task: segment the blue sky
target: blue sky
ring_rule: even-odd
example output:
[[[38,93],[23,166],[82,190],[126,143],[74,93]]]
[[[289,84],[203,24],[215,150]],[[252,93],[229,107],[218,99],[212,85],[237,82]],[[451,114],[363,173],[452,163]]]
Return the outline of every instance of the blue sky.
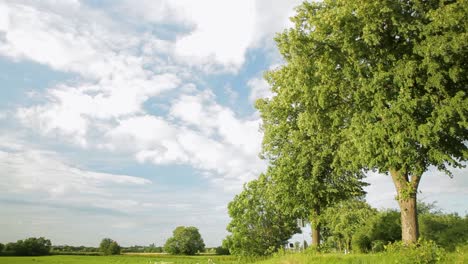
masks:
[[[218,246],[226,235],[225,227],[229,221],[226,205],[246,182],[253,179],[266,168],[265,162],[257,157],[261,146],[260,118],[253,106],[255,99],[272,96],[262,76],[264,71],[281,65],[282,61],[272,41],[274,34],[290,26],[288,18],[299,1],[240,0],[236,1],[202,0],[138,0],[60,0],[0,0],[0,210],[1,243],[33,236],[47,236],[54,244],[97,245],[103,237],[111,237],[123,245],[156,243],[161,246],[177,225],[198,226],[207,246]],[[455,170],[453,179],[431,170],[422,179],[420,197],[427,202],[438,201],[438,206],[447,211],[467,212],[468,187],[467,170]],[[368,201],[377,208],[396,207],[393,185],[386,175],[369,174]]]

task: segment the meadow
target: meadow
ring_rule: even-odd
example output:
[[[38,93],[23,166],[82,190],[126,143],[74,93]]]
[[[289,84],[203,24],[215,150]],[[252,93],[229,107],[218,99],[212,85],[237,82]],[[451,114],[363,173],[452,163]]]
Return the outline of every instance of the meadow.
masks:
[[[233,256],[184,256],[162,255],[129,255],[107,256],[85,256],[56,255],[52,256],[30,257],[0,257],[0,264],[77,264],[230,264],[239,263],[237,258]]]
[[[262,260],[251,260],[239,259],[234,256],[218,256],[214,255],[196,256],[153,255],[129,255],[107,256],[79,256],[61,255],[37,257],[0,257],[0,264],[97,264],[242,264],[246,263],[261,264],[337,264],[345,263],[348,264],[372,264],[377,263],[382,264],[409,263],[426,263],[424,262],[414,262],[414,260],[409,260],[406,255],[381,253],[375,254],[306,254],[297,253],[280,255]],[[467,255],[464,248],[460,251],[452,252],[435,262],[427,262],[434,263],[461,264],[468,263]]]

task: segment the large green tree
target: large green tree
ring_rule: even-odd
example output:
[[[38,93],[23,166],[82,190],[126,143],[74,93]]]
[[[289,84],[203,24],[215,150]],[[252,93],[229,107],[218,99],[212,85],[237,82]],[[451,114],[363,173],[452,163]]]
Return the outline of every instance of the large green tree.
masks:
[[[232,233],[223,241],[223,246],[227,247],[232,254],[244,256],[254,256],[271,254],[284,245],[293,234],[300,231],[297,226],[295,217],[290,216],[276,206],[270,196],[270,180],[266,175],[262,174],[257,180],[252,181],[245,185],[243,191],[234,198],[228,205],[228,209],[231,221],[226,229]]]
[[[402,238],[406,243],[414,243],[418,237],[416,198],[419,183],[424,172],[431,166],[450,174],[449,167],[460,167],[468,158],[467,142],[468,138],[468,81],[467,64],[468,60],[467,23],[468,4],[466,0],[364,0],[353,1],[341,0],[325,0],[321,2],[305,2],[297,8],[297,14],[292,19],[294,27],[278,35],[276,41],[286,64],[266,74],[276,96],[272,100],[263,102],[272,107],[260,107],[264,118],[266,136],[271,137],[269,151],[281,150],[284,144],[299,144],[291,140],[291,134],[307,136],[314,155],[325,156],[316,152],[329,152],[331,159],[328,163],[333,171],[373,170],[391,175],[397,192],[397,199],[401,210]]]
[[[188,227],[180,226],[175,228],[173,232],[173,236],[167,240],[164,246],[164,249],[167,253],[179,255],[179,254],[184,255],[194,255],[198,252],[204,251],[205,246],[204,242],[199,232],[198,228],[194,227]]]

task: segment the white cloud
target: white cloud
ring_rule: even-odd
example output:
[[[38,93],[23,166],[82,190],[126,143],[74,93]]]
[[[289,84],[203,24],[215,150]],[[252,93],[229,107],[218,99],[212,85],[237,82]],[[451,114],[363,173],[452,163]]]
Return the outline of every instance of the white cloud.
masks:
[[[177,7],[195,26],[193,31],[189,34],[178,39],[176,43],[176,53],[186,61],[193,61],[203,64],[205,60],[213,60],[224,65],[236,68],[240,67],[244,62],[246,52],[254,36],[255,18],[254,2],[249,0],[231,1],[208,0],[198,1],[189,1],[172,1]]]
[[[80,169],[69,165],[57,157],[57,153],[38,150],[23,150],[21,151],[0,151],[0,162],[2,169],[0,176],[2,180],[0,184],[0,189],[3,194],[20,195],[24,197],[31,196],[35,199],[63,204],[79,206],[94,206],[98,208],[105,208],[125,211],[137,206],[139,202],[115,196],[120,193],[115,190],[115,188],[122,187],[129,188],[148,185],[152,182],[146,179],[132,176],[103,173]]]
[[[462,169],[451,169],[455,177],[451,178],[441,172],[438,172],[435,168],[431,167],[428,171],[423,174],[419,187],[418,199],[427,202],[432,202],[437,201],[437,205],[442,209],[450,208],[448,211],[454,210],[462,214],[466,213],[468,193],[467,188],[468,182],[465,176],[468,172],[468,168]],[[366,199],[371,205],[377,208],[398,208],[398,204],[395,199],[396,195],[395,187],[390,176],[376,173],[368,173],[368,178],[365,180],[371,184],[365,188],[368,193]]]
[[[249,80],[247,84],[247,86],[251,89],[249,97],[249,99],[253,104],[257,99],[264,98],[272,98],[273,94],[269,85],[263,78],[254,78],[250,80]]]
[[[255,5],[252,1],[231,2],[205,1],[176,1],[153,3],[142,10],[133,3],[129,13],[135,15],[152,9],[157,14],[167,12],[176,14],[172,20],[147,13],[142,17],[155,23],[174,23],[180,26],[191,26],[193,31],[178,38],[173,42],[159,39],[148,33],[139,34],[126,30],[115,32],[116,21],[109,21],[105,14],[92,10],[78,2],[65,3],[59,7],[48,1],[43,5],[29,1],[8,4],[8,22],[6,26],[6,41],[0,44],[0,54],[18,60],[28,59],[47,65],[57,70],[75,73],[81,76],[76,80],[49,88],[44,95],[45,103],[19,108],[16,114],[24,126],[36,129],[44,136],[59,138],[63,142],[70,142],[86,148],[103,148],[113,152],[124,152],[134,156],[139,162],[148,161],[158,164],[188,164],[200,170],[215,182],[236,182],[236,187],[240,189],[241,183],[256,176],[264,169],[265,164],[256,156],[260,149],[261,137],[258,118],[240,118],[230,109],[217,103],[214,95],[209,92],[197,92],[196,88],[179,90],[185,93],[173,99],[165,98],[163,92],[179,87],[187,87],[187,79],[194,78],[191,68],[176,63],[178,57],[190,59],[190,64],[222,64],[226,67],[240,67],[243,63],[247,49],[253,42],[253,33],[256,16]],[[148,99],[157,98],[171,102],[168,117],[148,113],[144,106]],[[69,11],[63,10],[67,4],[77,16],[69,16]]]
[[[218,186],[232,190],[239,190],[243,182],[253,179],[264,169],[265,165],[257,156],[260,143],[260,135],[258,131],[258,121],[249,121],[245,123],[232,117],[228,111],[226,119],[214,117],[214,123],[210,128],[214,132],[203,132],[198,129],[206,124],[192,119],[192,128],[177,125],[153,116],[138,116],[122,120],[118,126],[107,134],[108,141],[107,146],[112,147],[118,147],[117,151],[127,151],[134,154],[136,159],[141,162],[149,161],[155,164],[188,164],[195,168],[205,172],[206,177]],[[218,136],[219,140],[211,139]],[[231,183],[226,186],[225,181]],[[189,111],[183,113],[190,115]],[[203,119],[204,113],[199,117]],[[220,117],[224,116],[221,111]],[[226,124],[221,123],[226,120]]]
[[[251,48],[261,48],[271,50],[275,50],[273,39],[275,33],[280,32],[291,25],[289,19],[294,13],[293,8],[302,2],[298,0],[290,1],[243,0],[237,1],[221,0],[206,0],[194,1],[188,0],[166,1],[150,1],[144,0],[135,2],[128,0],[119,8],[139,19],[143,18],[147,21],[160,24],[169,24],[184,28],[186,32],[177,37],[174,48],[174,54],[183,62],[190,65],[199,67],[206,70],[213,71],[217,65],[229,71],[236,71],[244,64],[247,51]]]

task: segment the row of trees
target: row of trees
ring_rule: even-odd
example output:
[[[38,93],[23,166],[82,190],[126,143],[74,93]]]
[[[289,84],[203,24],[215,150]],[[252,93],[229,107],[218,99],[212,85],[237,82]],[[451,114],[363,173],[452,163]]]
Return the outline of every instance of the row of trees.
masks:
[[[51,241],[43,237],[36,238],[32,237],[23,240],[19,240],[16,242],[7,243],[6,245],[0,244],[0,253],[4,253],[9,255],[26,256],[34,256],[49,255],[51,248]]]
[[[224,243],[236,254],[266,254],[278,248],[290,234],[295,233],[294,218],[305,218],[310,220],[312,228],[312,245],[317,246],[323,240],[320,233],[325,231],[320,220],[325,211],[343,201],[364,195],[362,178],[367,170],[390,175],[396,189],[400,209],[401,239],[407,244],[415,243],[419,236],[417,201],[418,186],[423,175],[431,166],[450,175],[450,167],[463,167],[468,158],[468,66],[467,18],[468,6],[465,0],[354,1],[340,0],[326,0],[318,2],[305,2],[296,9],[297,14],[291,18],[294,26],[280,34],[275,39],[285,64],[266,73],[265,78],[271,86],[274,96],[270,99],[260,99],[255,103],[262,116],[263,142],[262,155],[270,164],[266,173],[244,187],[243,192],[235,197],[228,207],[232,220],[227,229],[232,233]],[[346,231],[339,243],[343,247],[350,247],[353,238]],[[362,213],[363,218],[372,213],[370,209]],[[262,239],[254,233],[261,232],[266,238]],[[359,206],[356,204],[340,205],[345,206]]]
[[[194,254],[205,251],[205,245],[197,227],[190,227],[178,226],[173,232],[173,236],[167,240],[164,246],[164,251],[171,254],[175,254],[194,255]],[[105,255],[116,255],[121,253],[122,249],[127,252],[163,252],[163,248],[152,244],[147,247],[138,246],[123,248],[115,241],[109,238],[104,238],[101,242],[98,248],[89,247],[57,246],[52,247],[56,253],[83,253],[96,252],[98,251]],[[41,237],[39,238],[30,238],[23,240],[19,240],[15,243],[9,243],[5,245],[0,243],[0,253],[4,252],[8,254],[23,256],[34,256],[47,255],[51,252],[52,246],[50,240]],[[228,254],[225,249],[220,247],[212,250],[219,254]]]

